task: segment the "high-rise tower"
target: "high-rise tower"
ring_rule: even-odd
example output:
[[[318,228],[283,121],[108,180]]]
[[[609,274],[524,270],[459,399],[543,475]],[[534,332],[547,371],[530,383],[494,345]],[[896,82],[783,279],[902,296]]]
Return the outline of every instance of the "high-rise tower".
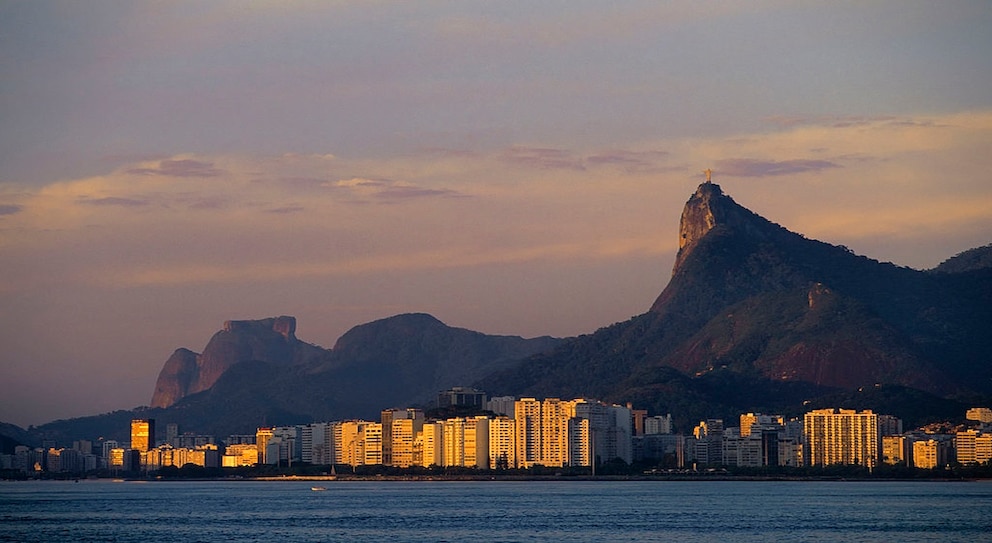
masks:
[[[146,452],[155,446],[155,419],[133,419],[131,422],[131,449],[139,451]]]

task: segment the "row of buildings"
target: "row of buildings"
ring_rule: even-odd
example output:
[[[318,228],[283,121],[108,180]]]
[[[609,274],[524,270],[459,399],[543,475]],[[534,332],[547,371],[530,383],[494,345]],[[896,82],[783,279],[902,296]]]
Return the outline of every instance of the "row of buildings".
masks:
[[[19,448],[14,455],[0,456],[0,467],[28,471],[82,472],[102,468],[118,471],[156,470],[168,466],[234,467],[267,464],[291,466],[295,463],[346,466],[380,465],[401,468],[424,466],[506,469],[545,467],[591,467],[613,461],[652,461],[679,468],[730,466],[736,467],[858,465],[871,469],[881,463],[931,469],[952,463],[983,464],[992,459],[992,410],[975,407],[965,415],[978,426],[940,435],[918,431],[904,433],[900,419],[867,411],[825,409],[809,411],[801,419],[755,413],[741,414],[738,426],[726,427],[721,419],[702,420],[690,434],[673,434],[671,415],[649,416],[646,411],[586,399],[486,398],[482,392],[458,389],[441,394],[439,404],[468,406],[488,411],[487,415],[428,420],[421,409],[386,409],[378,421],[354,420],[259,428],[254,435],[234,435],[217,444],[213,437],[179,433],[177,424],[166,424],[165,440],[158,441],[154,419],[133,420],[130,444],[102,441],[97,448],[87,441],[73,443],[73,448]]]

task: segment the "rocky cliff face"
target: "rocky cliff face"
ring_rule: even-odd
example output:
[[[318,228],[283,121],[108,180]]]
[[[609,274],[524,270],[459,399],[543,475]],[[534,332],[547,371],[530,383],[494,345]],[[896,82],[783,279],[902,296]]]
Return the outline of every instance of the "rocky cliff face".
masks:
[[[295,337],[296,321],[294,317],[282,316],[258,320],[234,320],[225,322],[222,329],[211,338],[201,354],[185,349],[179,349],[167,360],[157,380],[150,407],[168,407],[185,397],[211,388],[226,371],[236,364],[248,361],[259,361],[284,365],[299,364],[318,354],[319,348],[301,342]]]

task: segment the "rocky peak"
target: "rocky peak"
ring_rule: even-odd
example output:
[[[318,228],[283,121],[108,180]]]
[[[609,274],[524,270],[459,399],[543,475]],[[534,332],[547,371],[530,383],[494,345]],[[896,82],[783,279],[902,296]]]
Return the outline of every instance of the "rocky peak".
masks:
[[[277,317],[257,320],[229,320],[224,322],[223,327],[223,331],[230,333],[252,333],[263,332],[271,330],[277,333],[287,340],[295,340],[296,318],[291,316],[281,316]]]
[[[686,203],[681,216],[679,231],[679,249],[673,270],[674,276],[702,239],[713,230],[722,227],[729,229],[739,230],[758,237],[764,237],[771,223],[736,203],[732,198],[724,194],[719,185],[709,182],[702,183]]]
[[[179,349],[168,360],[160,373],[151,402],[152,407],[168,407],[188,395],[209,389],[228,369],[241,362],[258,361],[283,365],[289,365],[301,362],[311,350],[319,350],[297,340],[295,335],[296,319],[290,315],[254,320],[229,320],[224,322],[222,330],[217,332],[199,354],[187,349]]]

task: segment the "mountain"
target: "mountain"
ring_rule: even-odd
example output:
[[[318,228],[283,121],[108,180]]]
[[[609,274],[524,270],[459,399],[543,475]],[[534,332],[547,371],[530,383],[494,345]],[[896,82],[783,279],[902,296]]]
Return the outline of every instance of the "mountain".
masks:
[[[948,259],[931,271],[938,273],[959,273],[992,268],[992,244],[981,247],[972,249],[963,252]]]
[[[354,418],[377,419],[382,408],[428,404],[441,390],[471,383],[495,371],[505,369],[533,354],[554,348],[564,340],[548,337],[526,339],[514,336],[489,335],[450,326],[427,314],[403,314],[360,325],[343,334],[332,349],[324,349],[295,338],[296,318],[287,316],[256,320],[228,321],[208,342],[201,354],[185,348],[178,349],[166,360],[155,386],[151,407],[52,422],[33,429],[34,442],[47,438],[62,443],[97,436],[127,441],[130,418],[155,418],[160,429],[175,421],[182,430],[214,435],[219,438],[236,433],[254,433],[257,427]]]
[[[234,320],[225,322],[222,330],[213,335],[201,354],[182,348],[175,351],[165,363],[158,378],[150,405],[154,407],[169,407],[186,396],[210,389],[225,372],[238,363],[250,360],[285,366],[304,364],[322,355],[323,349],[298,340],[295,336],[296,319],[288,315],[260,320]]]
[[[216,436],[252,432],[259,426],[361,417],[374,419],[383,408],[426,404],[439,390],[470,383],[494,395],[584,397],[631,403],[654,414],[671,413],[682,432],[702,418],[734,419],[746,410],[795,416],[815,407],[869,408],[902,417],[908,425],[962,416],[966,408],[992,402],[992,245],[960,253],[930,271],[920,271],[856,255],[846,248],[806,238],[741,207],[716,184],[701,184],[685,205],[679,227],[679,249],[669,283],[644,314],[572,339],[493,336],[448,326],[427,314],[405,314],[357,326],[341,337],[332,349],[323,349],[296,339],[294,317],[227,322],[199,354],[189,349],[176,350],[161,369],[150,408],[48,423],[30,435],[64,442],[101,435],[126,440],[128,418],[147,417]]]
[[[679,247],[671,280],[646,313],[589,334],[476,383],[493,394],[576,397],[591,396],[613,401],[630,401],[655,413],[671,412],[685,424],[704,416],[730,416],[755,409],[798,412],[818,398],[879,385],[937,403],[941,398],[992,395],[992,270],[979,259],[968,258],[969,265],[936,273],[922,272],[856,255],[846,248],[805,238],[740,206],[714,183],[702,184],[685,205],[679,228]]]

